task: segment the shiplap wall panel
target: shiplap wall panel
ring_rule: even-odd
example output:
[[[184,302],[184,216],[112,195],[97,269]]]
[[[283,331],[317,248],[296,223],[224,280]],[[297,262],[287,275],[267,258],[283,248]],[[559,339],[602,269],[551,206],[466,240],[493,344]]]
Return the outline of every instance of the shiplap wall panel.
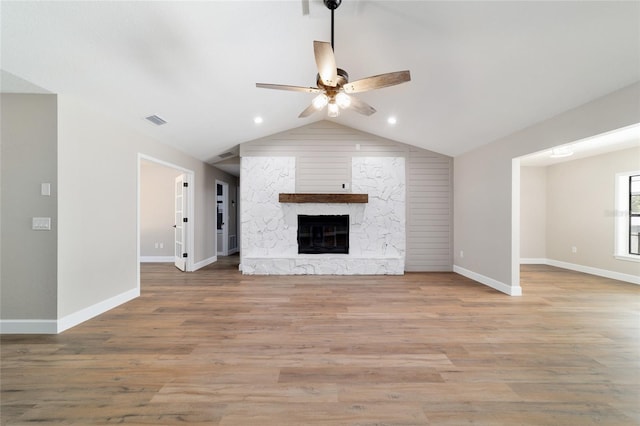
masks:
[[[407,243],[407,255],[404,268],[408,271],[436,271],[451,270],[453,261],[452,254],[452,162],[450,158],[413,148],[407,162]]]
[[[327,121],[321,121],[312,124],[241,144],[240,155],[244,157],[255,156],[296,156],[296,192],[305,193],[323,192],[336,193],[350,191],[342,188],[342,183],[351,183],[351,159],[355,156],[405,157],[407,190],[406,223],[407,243],[405,265],[406,271],[451,271],[453,266],[452,247],[452,158],[373,135]]]

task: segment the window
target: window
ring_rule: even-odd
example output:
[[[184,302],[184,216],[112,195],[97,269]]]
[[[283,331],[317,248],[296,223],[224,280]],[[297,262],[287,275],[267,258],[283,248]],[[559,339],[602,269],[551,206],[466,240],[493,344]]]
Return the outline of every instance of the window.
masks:
[[[629,176],[629,185],[628,183],[629,191],[628,195],[629,203],[629,254],[634,255],[640,255],[640,175]]]
[[[616,236],[615,257],[622,260],[640,261],[640,171],[625,173],[619,173],[616,178],[616,191],[615,228]]]

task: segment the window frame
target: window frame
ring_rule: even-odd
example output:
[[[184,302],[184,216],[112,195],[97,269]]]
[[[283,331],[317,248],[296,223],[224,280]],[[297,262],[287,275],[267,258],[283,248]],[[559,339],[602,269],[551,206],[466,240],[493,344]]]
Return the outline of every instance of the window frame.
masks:
[[[640,255],[631,253],[631,194],[631,177],[640,175],[640,170],[625,172],[616,174],[615,191],[615,207],[614,211],[615,225],[615,248],[614,257],[620,260],[640,262]],[[639,216],[634,214],[634,217]]]
[[[629,175],[628,182],[628,213],[629,217],[628,222],[628,235],[629,233],[628,242],[628,255],[640,256],[640,248],[637,253],[632,252],[632,218],[636,217],[640,219],[640,212],[634,214],[632,207],[632,200],[634,196],[640,196],[640,191],[636,193],[633,192],[633,187],[632,183],[635,179],[640,185],[640,174],[633,175]],[[640,240],[640,231],[637,236]]]

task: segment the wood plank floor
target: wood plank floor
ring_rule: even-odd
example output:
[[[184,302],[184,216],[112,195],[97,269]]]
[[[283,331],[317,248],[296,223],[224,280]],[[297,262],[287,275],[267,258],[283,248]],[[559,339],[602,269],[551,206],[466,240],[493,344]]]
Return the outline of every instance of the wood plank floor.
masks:
[[[403,276],[382,277],[290,276],[241,276],[237,271],[237,257],[230,257],[195,273],[184,274],[167,264],[142,264],[142,297],[56,336],[3,336],[1,342],[1,420],[3,425],[50,424],[78,425],[109,424],[165,425],[182,424],[221,425],[451,425],[469,424],[514,425],[640,425],[640,286],[544,266],[523,266],[522,275],[524,297],[510,297],[452,273],[410,273]]]

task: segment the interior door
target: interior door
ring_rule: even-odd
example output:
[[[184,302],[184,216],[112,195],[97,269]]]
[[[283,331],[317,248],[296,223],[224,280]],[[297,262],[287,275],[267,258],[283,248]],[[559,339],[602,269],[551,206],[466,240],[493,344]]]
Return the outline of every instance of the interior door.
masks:
[[[188,190],[188,182],[185,174],[182,174],[175,178],[175,223],[174,227],[175,231],[174,258],[174,263],[176,267],[182,271],[186,270],[186,262],[188,254],[186,249],[187,245],[187,234],[186,229],[189,225],[188,218],[187,204]]]

